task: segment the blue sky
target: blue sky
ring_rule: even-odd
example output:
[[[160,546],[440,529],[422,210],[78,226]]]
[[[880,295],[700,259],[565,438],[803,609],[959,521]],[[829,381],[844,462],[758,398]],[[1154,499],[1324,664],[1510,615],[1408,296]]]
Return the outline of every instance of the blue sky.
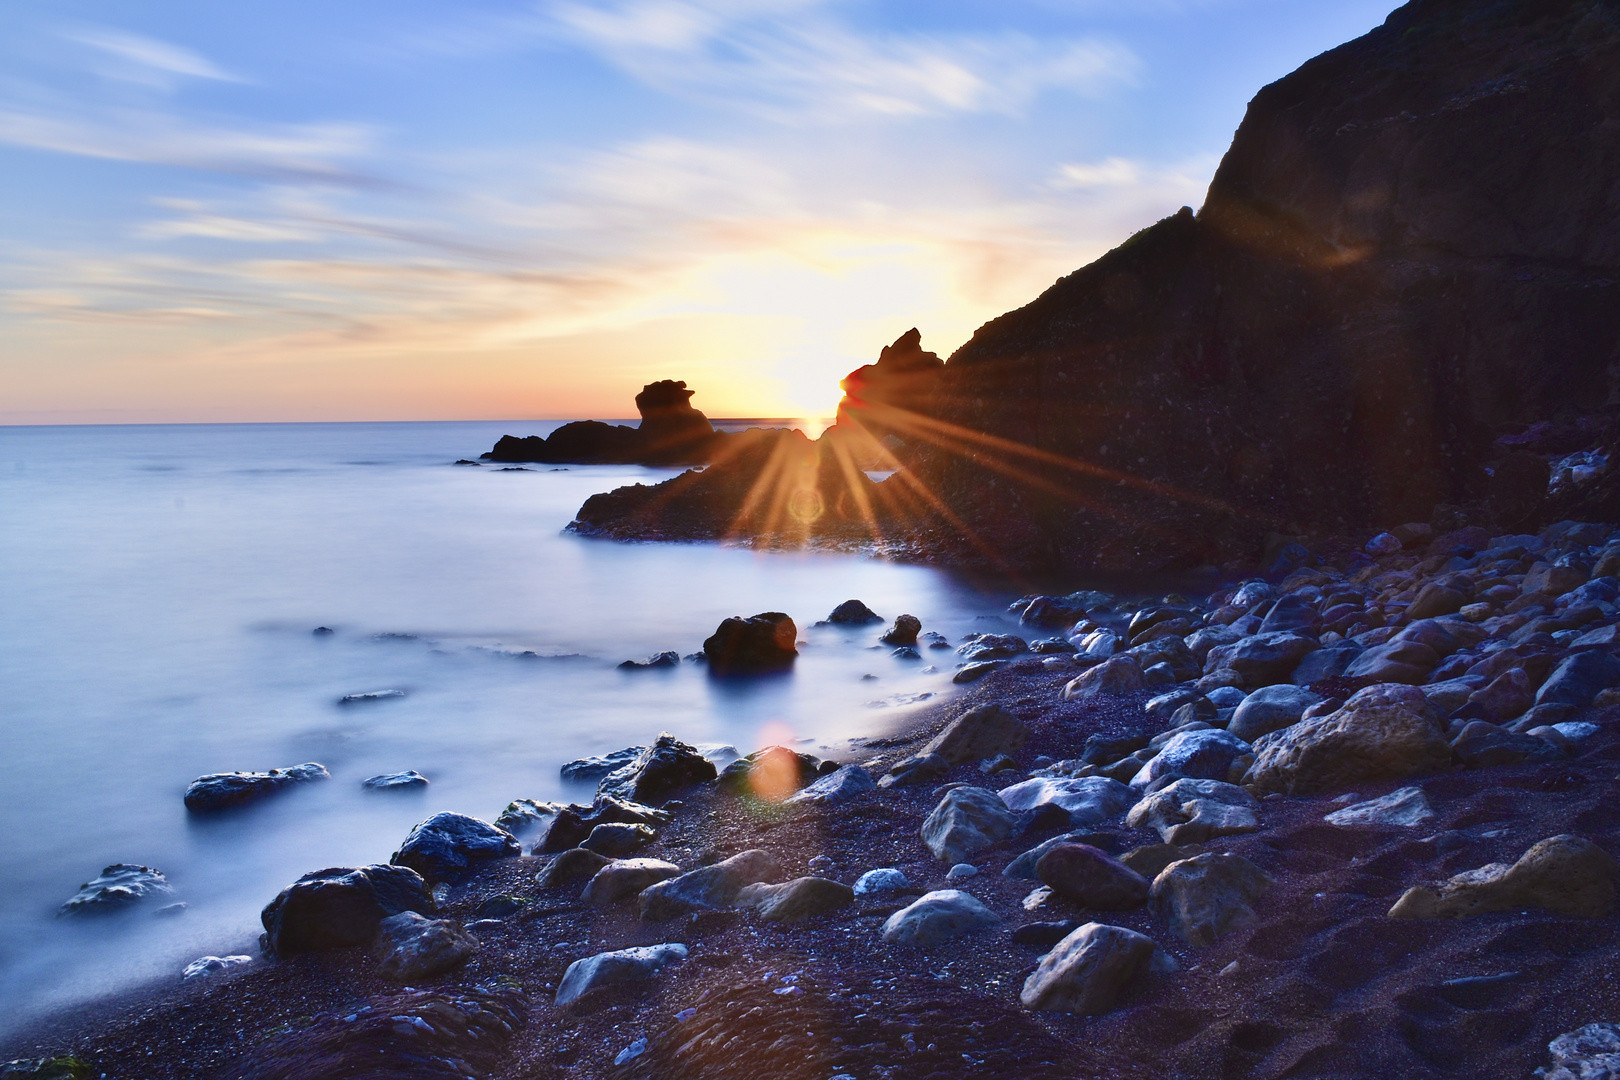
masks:
[[[916,4],[815,0],[258,1],[9,2],[0,19],[0,423],[623,416],[635,389],[654,377],[686,378],[710,415],[827,415],[838,378],[913,324],[943,355],[985,322],[1183,204],[1198,205],[1249,99],[1260,86],[1383,21],[1393,0],[1015,0]]]

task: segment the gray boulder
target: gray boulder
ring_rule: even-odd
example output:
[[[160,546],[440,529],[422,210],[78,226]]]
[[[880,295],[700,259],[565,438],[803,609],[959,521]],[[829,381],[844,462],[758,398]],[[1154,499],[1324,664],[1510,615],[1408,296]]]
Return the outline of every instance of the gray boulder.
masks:
[[[1314,639],[1298,634],[1284,632],[1280,633],[1257,634],[1234,645],[1211,649],[1204,664],[1206,672],[1226,668],[1238,673],[1242,688],[1249,690],[1289,681],[1294,671],[1305,656],[1319,647]]]
[[[781,871],[774,858],[765,850],[753,849],[714,864],[653,884],[639,894],[639,915],[645,921],[663,921],[696,911],[720,909],[731,905],[744,886],[780,877]]]
[[[1036,865],[1037,878],[1059,895],[1085,908],[1102,911],[1124,911],[1137,909],[1147,902],[1151,885],[1147,879],[1099,849],[1083,843],[1062,843],[1054,846],[1041,856]]]
[[[1374,825],[1413,827],[1436,816],[1420,787],[1403,787],[1384,796],[1356,803],[1325,815],[1324,820],[1331,824],[1343,826]]]
[[[856,764],[847,764],[824,776],[784,801],[790,805],[821,804],[839,804],[877,787],[877,783],[866,769]]]
[[[654,841],[657,836],[656,831],[647,825],[613,822],[595,825],[588,836],[579,846],[611,858],[622,858]]]
[[[1131,827],[1149,827],[1157,830],[1167,845],[1196,844],[1221,836],[1251,833],[1259,830],[1258,803],[1245,789],[1221,781],[1202,779],[1180,779],[1156,792],[1147,795],[1131,809],[1126,820]]]
[[[1364,646],[1354,641],[1345,640],[1307,653],[1298,663],[1289,680],[1298,686],[1307,686],[1325,679],[1343,675],[1349,666],[1364,650]]]
[[[1157,946],[1150,938],[1125,928],[1090,922],[1070,933],[1043,956],[1035,971],[1025,981],[1019,999],[1030,1009],[1097,1015],[1111,1011],[1124,993],[1151,970]]]
[[[922,824],[921,837],[936,858],[953,865],[965,861],[972,853],[994,845],[1007,836],[1018,819],[994,791],[976,787],[960,787],[948,791]]]
[[[1271,877],[1253,863],[1235,854],[1227,852],[1202,854],[1169,864],[1153,881],[1151,897],[1155,909],[1169,924],[1173,933],[1195,946],[1206,946],[1234,930],[1252,923],[1255,918],[1254,904],[1271,884]]]
[[[384,919],[378,924],[377,937],[372,950],[373,957],[378,963],[378,972],[383,978],[398,982],[412,982],[445,972],[466,962],[478,949],[478,942],[461,928],[460,924],[450,920],[427,918],[413,911],[405,911]]]
[[[1237,707],[1227,727],[1230,733],[1240,739],[1251,743],[1260,736],[1289,726],[1297,722],[1306,709],[1322,700],[1321,696],[1297,685],[1287,684],[1276,684],[1258,689],[1243,700]]]
[[[647,747],[634,746],[604,755],[576,759],[563,765],[560,774],[562,779],[567,782],[590,783],[598,782],[607,775],[632,763]]]
[[[883,940],[890,943],[929,948],[966,934],[1000,922],[1000,917],[971,895],[953,889],[928,892],[906,907],[888,916],[882,931]]]
[[[647,858],[631,858],[611,861],[602,866],[591,878],[582,894],[583,901],[594,906],[610,906],[633,898],[651,885],[678,876],[681,872],[677,865],[663,860]]]
[[[536,883],[544,888],[557,887],[577,881],[590,879],[605,866],[614,860],[583,848],[576,847],[562,852],[549,862],[535,877]]]
[[[1104,697],[1122,696],[1135,692],[1143,688],[1142,670],[1135,657],[1128,655],[1118,655],[1085,671],[1066,685],[1062,695],[1065,700],[1088,700]]]
[[[1590,705],[1598,692],[1620,684],[1620,658],[1601,650],[1582,650],[1571,655],[1558,665],[1540,688],[1535,697],[1535,704],[1563,704],[1582,709]]]
[[[185,791],[184,800],[187,809],[196,812],[216,811],[252,802],[294,785],[329,778],[330,774],[321,764],[310,762],[283,769],[273,769],[263,773],[241,772],[205,775],[194,780]]]
[[[1260,791],[1293,794],[1313,794],[1343,789],[1355,784],[1439,772],[1451,767],[1452,751],[1441,732],[1431,704],[1418,688],[1395,684],[1380,684],[1358,691],[1336,712],[1311,718],[1261,738],[1255,746],[1256,758],[1247,780]]]
[[[1157,754],[1129,782],[1133,789],[1140,790],[1165,777],[1181,777],[1216,780],[1226,780],[1235,759],[1252,751],[1250,744],[1224,729],[1205,728],[1180,732],[1164,743]]]
[[[594,992],[608,987],[649,980],[655,977],[668,965],[686,960],[688,948],[680,943],[666,943],[605,952],[573,962],[566,970],[556,992],[555,1003],[558,1007],[568,1006]]]
[[[919,752],[924,755],[938,754],[953,766],[1016,752],[1024,746],[1029,732],[1026,724],[1010,712],[996,705],[986,705],[970,709],[954,720]]]
[[[266,931],[261,941],[266,953],[285,955],[366,944],[373,939],[382,920],[407,910],[428,916],[435,912],[435,904],[421,875],[407,866],[372,865],[363,867],[326,869],[307,874],[285,889],[262,911],[261,921]]]
[[[424,776],[413,769],[402,772],[372,776],[362,781],[362,787],[372,790],[408,790],[424,788],[429,785],[429,780]]]
[[[764,920],[788,923],[798,923],[852,904],[855,893],[851,887],[836,881],[816,876],[805,876],[780,884],[758,883],[746,886],[739,892],[734,903],[737,908],[754,911]]]
[[[1135,799],[1135,795],[1127,785],[1106,777],[1095,776],[1073,779],[1038,777],[1001,789],[998,794],[1004,805],[1013,812],[1024,812],[1046,805],[1054,805],[1067,812],[1072,825],[1089,825],[1101,823],[1126,811]]]

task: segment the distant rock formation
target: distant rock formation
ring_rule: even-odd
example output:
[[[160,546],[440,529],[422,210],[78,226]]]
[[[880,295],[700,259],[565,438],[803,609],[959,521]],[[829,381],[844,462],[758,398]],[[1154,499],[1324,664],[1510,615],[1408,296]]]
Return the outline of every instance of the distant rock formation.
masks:
[[[709,462],[722,439],[702,412],[689,405],[694,391],[686,389],[685,381],[663,380],[647,384],[634,399],[642,419],[638,428],[592,421],[577,421],[563,425],[549,436],[502,437],[491,451],[481,455],[482,459],[508,463],[684,465]]]

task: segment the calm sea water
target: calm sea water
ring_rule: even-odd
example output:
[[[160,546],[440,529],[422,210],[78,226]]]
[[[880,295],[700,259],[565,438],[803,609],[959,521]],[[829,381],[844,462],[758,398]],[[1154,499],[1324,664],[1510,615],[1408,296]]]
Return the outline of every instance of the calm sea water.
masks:
[[[810,628],[840,601],[858,596],[887,618],[908,611],[952,638],[992,627],[1011,590],[969,584],[935,571],[850,556],[755,552],[716,545],[627,545],[569,537],[561,530],[589,494],[673,472],[610,466],[516,472],[451,465],[488,448],[501,433],[546,433],[552,425],[499,423],[0,428],[0,993],[0,1031],[46,1009],[177,973],[199,954],[255,953],[259,909],[298,874],[326,866],[385,861],[415,821],[443,809],[492,819],[511,798],[587,797],[557,778],[562,761],[641,742],[667,728],[690,742],[730,743],[742,750],[793,739],[811,751],[895,725],[922,695],[949,694],[950,652],[907,663],[874,646],[879,629]],[[693,663],[670,671],[619,672],[617,663],[668,648],[691,653],[726,615],[787,610],[808,642],[792,675],[744,683],[713,681]],[[55,909],[106,863],[137,862],[164,870],[188,910],[167,920],[143,911],[95,922],[54,918]],[[187,815],[180,798],[189,780],[206,772],[265,769],[315,760],[334,776],[217,819]],[[413,767],[432,778],[426,792],[364,792],[362,778]],[[401,689],[406,697],[340,707],[344,694]]]

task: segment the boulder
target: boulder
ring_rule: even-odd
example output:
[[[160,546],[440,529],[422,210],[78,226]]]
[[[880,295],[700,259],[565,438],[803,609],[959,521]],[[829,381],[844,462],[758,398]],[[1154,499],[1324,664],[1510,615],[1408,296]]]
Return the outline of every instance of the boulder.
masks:
[[[758,883],[746,886],[740,891],[734,903],[739,908],[756,911],[762,919],[776,922],[799,923],[853,903],[854,893],[850,886],[823,877],[805,876],[780,884]]]
[[[457,880],[471,867],[478,863],[521,855],[521,845],[510,832],[469,816],[442,811],[417,824],[389,861],[394,864],[411,868],[429,882]]]
[[[1009,659],[1028,651],[1028,643],[1023,639],[1012,635],[978,634],[970,637],[956,651],[966,662],[985,662],[995,660]]]
[[[414,770],[402,772],[372,776],[362,781],[362,787],[372,790],[408,790],[424,788],[429,785],[429,779]]]
[[[779,802],[816,780],[821,774],[823,763],[819,758],[780,746],[768,746],[730,763],[719,775],[718,785],[721,790],[737,795],[750,794],[771,802]]]
[[[1507,730],[1484,721],[1470,721],[1451,743],[1453,753],[1468,769],[1474,769],[1519,764],[1526,761],[1553,762],[1564,760],[1563,750],[1552,743],[1530,735]]]
[[[423,877],[408,867],[389,865],[372,865],[363,867],[323,869],[303,876],[286,888],[263,910],[260,918],[266,932],[261,942],[266,954],[285,955],[366,944],[374,938],[381,920],[408,911],[431,916],[436,908]]]
[[[1543,594],[1555,597],[1575,589],[1587,581],[1588,573],[1577,566],[1559,565],[1537,561],[1526,574],[1521,585],[1521,595]]]
[[[321,764],[310,762],[283,769],[273,769],[263,773],[243,772],[204,775],[194,780],[185,791],[184,802],[188,810],[196,812],[210,812],[237,806],[254,801],[294,785],[329,778],[330,774]]]
[[[882,935],[884,942],[925,948],[933,947],[960,936],[1000,922],[1000,917],[971,895],[958,890],[948,889],[928,892],[906,907],[890,915],[884,924]]]
[[[568,1006],[597,991],[610,987],[653,979],[668,965],[686,960],[688,948],[680,943],[665,943],[605,952],[573,962],[566,970],[556,992],[555,1003],[559,1008]]]
[[[1200,672],[1200,664],[1182,639],[1176,636],[1165,636],[1131,647],[1124,655],[1134,658],[1144,674],[1150,669],[1162,663],[1171,671],[1171,681],[1184,681],[1196,678]]]
[[[867,770],[856,764],[847,764],[824,776],[784,801],[789,805],[828,804],[840,804],[877,787],[876,782]]]
[[[582,895],[583,902],[595,906],[610,906],[633,898],[651,885],[681,875],[680,867],[667,861],[649,858],[632,858],[609,861],[592,876]]]
[[[674,818],[670,811],[658,809],[612,796],[600,796],[591,810],[591,820],[600,823],[622,823],[655,826],[666,824]]]
[[[1225,780],[1235,759],[1251,752],[1251,745],[1226,730],[1216,727],[1180,732],[1164,743],[1157,754],[1130,780],[1130,787],[1139,790],[1164,777],[1184,777],[1198,779]]]
[[[1169,924],[1171,931],[1193,946],[1207,946],[1231,931],[1249,924],[1255,919],[1254,904],[1271,884],[1271,877],[1253,863],[1234,853],[1203,853],[1168,865],[1152,882],[1151,897],[1154,908]]]
[[[617,822],[596,824],[589,835],[579,846],[610,858],[623,858],[657,839],[657,831],[646,825]]]
[[[459,923],[443,919],[429,919],[413,911],[404,911],[384,919],[378,924],[377,937],[372,949],[373,958],[378,962],[378,975],[391,981],[409,983],[436,975],[461,965],[478,950],[478,942],[463,930]]]
[[[1591,705],[1598,692],[1620,684],[1620,657],[1601,650],[1582,650],[1572,654],[1556,667],[1541,686],[1535,697],[1535,704],[1565,704],[1581,709]]]
[[[1412,620],[1418,620],[1454,614],[1459,611],[1471,598],[1469,594],[1458,589],[1452,588],[1438,582],[1431,582],[1422,589],[1406,610],[1407,617]]]
[[[1027,725],[1015,715],[997,705],[983,705],[968,710],[955,719],[920,751],[923,755],[938,754],[953,766],[1020,751],[1025,744],[1029,731]]]
[[[113,864],[104,868],[96,878],[82,885],[77,893],[57,908],[57,916],[79,916],[123,911],[152,898],[172,895],[172,889],[162,871],[136,864]]]
[[[1016,817],[993,790],[975,787],[960,787],[949,790],[925,820],[920,830],[922,838],[936,858],[950,864],[965,861],[972,853],[992,846],[1006,837],[1016,822]]]
[[[1141,668],[1134,657],[1120,654],[1087,670],[1066,685],[1062,695],[1065,700],[1088,700],[1102,697],[1121,696],[1136,692],[1143,687]]]
[[[711,675],[748,674],[782,670],[791,666],[797,655],[797,628],[790,616],[780,612],[765,612],[749,618],[733,617],[725,619],[702,646]]]
[[[1303,635],[1285,632],[1260,634],[1247,638],[1234,645],[1211,649],[1206,660],[1206,671],[1227,668],[1237,673],[1241,680],[1241,688],[1250,690],[1288,681],[1303,658],[1319,647],[1316,641]],[[1208,665],[1220,658],[1213,668]]]
[[[1190,858],[1200,852],[1197,844],[1180,845],[1160,843],[1136,847],[1121,856],[1119,861],[1151,881],[1171,863]]]
[[[1419,887],[1408,890],[1389,911],[1390,918],[1454,918],[1500,911],[1540,908],[1564,915],[1595,918],[1608,916],[1614,909],[1616,862],[1609,854],[1586,839],[1564,833],[1536,843],[1514,864],[1495,863],[1454,876],[1433,890]]]
[[[1127,990],[1150,971],[1157,946],[1151,939],[1130,929],[1090,922],[1068,934],[1043,956],[1035,971],[1025,980],[1019,1000],[1030,1009],[1069,1012],[1081,1015],[1098,1015],[1111,1011]]]
[[[580,812],[589,810],[585,807],[563,806],[538,818],[538,830],[533,833],[530,849],[532,854],[548,854],[566,851],[576,847],[590,835],[594,823]],[[521,800],[508,806],[508,811],[496,820],[498,826],[514,831],[511,824],[522,820],[511,815],[512,811],[528,800]]]
[[[1366,825],[1413,827],[1435,816],[1421,788],[1408,786],[1398,789],[1384,796],[1356,803],[1325,815],[1324,820],[1331,824],[1343,826]]]
[[[1263,634],[1288,632],[1314,636],[1320,625],[1320,616],[1305,597],[1297,594],[1290,594],[1279,598],[1264,618],[1257,632]]]
[[[1394,639],[1388,642],[1368,648],[1353,660],[1345,670],[1346,677],[1374,679],[1382,683],[1399,683],[1415,685],[1425,682],[1440,662],[1440,658],[1430,646],[1417,641]]]
[[[490,1075],[505,1067],[510,1039],[528,1023],[530,1001],[512,979],[488,984],[412,989],[349,1003],[335,1012],[293,1022],[293,1030],[271,1035],[253,1045],[231,1066],[213,1074],[221,1080],[301,1080],[366,1077],[393,1080],[441,1080]]]
[[[896,618],[893,624],[880,638],[880,642],[893,646],[916,646],[918,642],[918,635],[921,629],[921,622],[915,615],[903,614]]]
[[[998,795],[1009,810],[1022,812],[1046,805],[1057,806],[1067,813],[1069,822],[1074,825],[1095,825],[1123,813],[1134,801],[1135,795],[1127,785],[1105,777],[1094,776],[1072,779],[1038,777],[1001,789]]]
[[[650,805],[660,802],[684,788],[714,780],[717,775],[716,767],[696,749],[680,741],[668,733],[661,733],[652,745],[645,748],[631,761],[603,777],[599,784],[598,794]]]
[[[1261,738],[1255,746],[1255,761],[1247,776],[1257,790],[1297,794],[1316,794],[1345,788],[1355,784],[1423,775],[1448,769],[1452,754],[1426,697],[1416,687],[1382,683],[1357,692],[1336,712],[1308,719]]]
[[[1559,1036],[1550,1042],[1548,1048],[1553,1060],[1550,1067],[1536,1070],[1534,1080],[1620,1080],[1620,1024],[1609,1022],[1594,1022]]]
[[[1103,911],[1119,911],[1134,910],[1147,902],[1151,885],[1149,880],[1097,848],[1083,843],[1064,843],[1053,846],[1040,857],[1035,867],[1037,878],[1058,894],[1085,908]]]
[[[780,876],[781,870],[773,857],[766,850],[752,849],[719,862],[654,884],[641,891],[638,902],[640,917],[647,921],[663,921],[696,911],[720,909],[731,905],[743,887]]]
[[[1348,667],[1364,650],[1364,646],[1354,641],[1345,640],[1329,645],[1308,653],[1302,658],[1290,677],[1290,681],[1299,686],[1309,686],[1322,680],[1343,675]]]
[[[1235,785],[1216,780],[1184,778],[1144,797],[1130,810],[1125,822],[1133,828],[1154,828],[1168,845],[1196,844],[1221,836],[1251,833],[1259,830],[1258,803],[1247,791]]]
[[[1251,743],[1260,736],[1290,726],[1298,721],[1306,709],[1322,700],[1322,696],[1298,685],[1280,683],[1258,689],[1248,696],[1237,706],[1226,729],[1237,738]],[[1321,649],[1313,658],[1327,651]]]
[[[949,763],[941,756],[936,754],[913,755],[891,766],[889,773],[879,780],[879,787],[904,786],[932,782],[943,778],[949,771]]]
[[[836,625],[850,625],[859,626],[882,622],[884,620],[858,599],[851,599],[840,604],[830,613],[825,622]]]
[[[1077,830],[1052,837],[1023,852],[1009,863],[1002,871],[1002,876],[1013,879],[1039,880],[1036,868],[1041,857],[1060,844],[1101,842],[1096,834],[1086,830]]]
[[[640,746],[627,748],[604,755],[576,759],[563,765],[560,772],[561,778],[567,782],[593,783],[634,761],[647,748]]]
[[[559,887],[579,880],[588,880],[604,867],[614,860],[587,849],[575,847],[558,854],[535,878],[537,884],[544,888]]]

